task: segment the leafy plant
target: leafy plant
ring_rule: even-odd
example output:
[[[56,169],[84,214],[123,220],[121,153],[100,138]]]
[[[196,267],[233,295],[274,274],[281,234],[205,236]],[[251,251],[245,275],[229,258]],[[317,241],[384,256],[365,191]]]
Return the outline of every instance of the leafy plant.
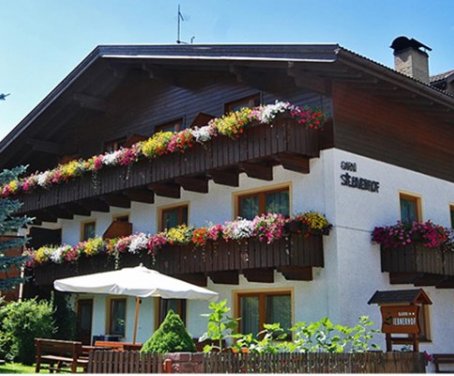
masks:
[[[179,315],[170,310],[169,310],[168,314],[158,329],[144,344],[141,350],[142,353],[160,353],[183,352],[195,352],[195,346],[193,340],[189,335]]]
[[[55,333],[54,338],[58,339],[67,340],[75,340],[76,336],[76,322],[77,318],[76,312],[72,308],[69,301],[69,294],[60,292],[53,292],[52,296],[53,312],[53,316],[57,329]]]
[[[200,337],[199,341],[202,342],[208,339],[216,343],[217,341],[217,345],[206,345],[203,350],[205,352],[209,352],[215,349],[219,351],[222,351],[226,340],[230,338],[238,338],[239,336],[232,333],[236,330],[238,324],[236,319],[229,316],[230,309],[227,305],[227,301],[225,300],[218,302],[210,302],[209,307],[211,313],[201,315],[208,318],[208,324],[207,331]]]
[[[288,337],[288,333],[284,329],[280,327],[280,323],[276,323],[272,324],[264,324],[264,330],[258,333],[255,339],[252,334],[239,335],[236,341],[232,347],[235,351],[240,352],[247,348],[247,352],[254,353],[278,353],[281,349],[285,349],[285,342],[281,342]]]
[[[33,364],[35,357],[34,339],[41,337],[47,338],[52,337],[56,330],[53,318],[53,310],[51,302],[45,301],[38,301],[34,299],[18,302],[12,302],[4,306],[0,310],[0,317],[3,317],[1,324],[2,330],[0,333],[0,347],[6,350],[6,358],[10,360],[16,360],[25,364]]]

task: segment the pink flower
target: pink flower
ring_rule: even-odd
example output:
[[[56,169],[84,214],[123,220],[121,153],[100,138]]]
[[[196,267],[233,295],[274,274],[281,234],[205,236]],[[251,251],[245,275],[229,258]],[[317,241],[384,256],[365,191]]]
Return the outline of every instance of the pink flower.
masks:
[[[103,164],[103,156],[101,155],[94,157],[93,162],[93,166],[95,171],[97,171],[101,169]]]

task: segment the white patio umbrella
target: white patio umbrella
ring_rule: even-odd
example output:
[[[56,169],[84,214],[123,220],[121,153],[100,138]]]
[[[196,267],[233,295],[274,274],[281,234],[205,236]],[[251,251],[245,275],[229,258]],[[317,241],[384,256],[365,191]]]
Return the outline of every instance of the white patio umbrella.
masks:
[[[59,291],[67,292],[124,295],[132,296],[136,297],[135,320],[134,324],[133,343],[136,342],[138,318],[140,303],[140,298],[151,297],[159,297],[167,299],[188,299],[213,301],[218,299],[218,293],[157,272],[140,265],[141,266],[130,268],[125,268],[118,270],[62,279],[54,281],[54,288]]]

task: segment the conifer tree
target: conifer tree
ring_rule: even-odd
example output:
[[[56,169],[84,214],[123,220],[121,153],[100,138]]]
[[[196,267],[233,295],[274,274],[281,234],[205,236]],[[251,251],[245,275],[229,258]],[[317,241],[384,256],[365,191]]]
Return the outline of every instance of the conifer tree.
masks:
[[[0,237],[10,234],[16,235],[19,229],[32,222],[30,218],[24,216],[20,217],[14,216],[14,214],[22,205],[18,200],[9,198],[0,198]],[[24,264],[26,257],[22,256],[18,256],[10,257],[5,255],[6,250],[23,247],[27,240],[24,236],[4,240],[0,240],[0,272],[6,273],[11,272],[14,268],[19,269]],[[0,187],[15,179],[20,175],[24,173],[26,169],[23,165],[10,170],[5,170],[0,173]],[[12,277],[0,280],[0,291],[6,291],[11,289],[24,280],[19,277]]]

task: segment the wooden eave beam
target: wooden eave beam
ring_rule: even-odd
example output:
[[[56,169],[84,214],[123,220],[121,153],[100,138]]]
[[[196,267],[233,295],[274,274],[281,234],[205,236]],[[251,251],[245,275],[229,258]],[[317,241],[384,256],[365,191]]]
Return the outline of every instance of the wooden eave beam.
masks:
[[[144,189],[133,189],[125,191],[124,193],[130,200],[143,203],[152,204],[154,203],[154,192],[148,189],[142,188]]]
[[[310,162],[309,158],[301,156],[281,153],[276,156],[275,159],[279,163],[284,167],[284,169],[306,174],[310,173]]]
[[[269,181],[273,180],[273,167],[270,165],[256,163],[252,163],[244,162],[240,164],[240,169],[246,173],[250,178],[254,178],[262,180]]]
[[[85,216],[89,216],[91,215],[91,211],[85,207],[75,202],[71,202],[73,203],[68,203],[64,205],[66,209],[76,215]]]
[[[208,277],[214,282],[212,283],[225,284],[229,284],[238,285],[239,283],[239,275],[238,271],[234,270],[230,271],[223,271],[207,273]]]
[[[288,266],[282,266],[277,268],[278,271],[282,273],[287,280],[296,280],[309,281],[313,280],[313,276],[312,267],[308,267]]]
[[[32,217],[34,217],[40,222],[56,222],[58,221],[58,217],[53,213],[45,209],[35,213],[34,214]]]
[[[209,182],[208,178],[204,177],[199,178],[193,177],[179,177],[181,178],[176,178],[175,181],[177,184],[182,186],[184,190],[191,191],[201,193],[208,193],[208,182]]]
[[[54,215],[58,218],[67,219],[73,219],[73,214],[62,206],[60,207],[54,207],[46,209],[50,212],[50,213]]]
[[[179,279],[198,286],[205,287],[207,286],[207,277],[205,274],[201,273],[192,273],[190,274],[179,274],[175,275],[175,278]]]
[[[110,209],[108,204],[104,201],[98,199],[92,198],[88,199],[85,199],[78,202],[81,205],[91,211],[108,212],[109,212]]]
[[[272,268],[258,268],[256,269],[247,269],[243,270],[244,277],[250,282],[272,283],[274,283],[274,269]]]
[[[109,104],[103,99],[88,95],[80,93],[77,93],[73,94],[73,100],[79,104],[82,108],[85,108],[97,111],[103,112],[107,112],[109,109]]]
[[[106,202],[109,206],[112,206],[124,208],[130,208],[131,206],[131,200],[126,196],[122,194],[118,193],[111,193],[113,194],[108,194],[101,196],[101,199]]]
[[[153,190],[156,195],[165,197],[174,198],[180,198],[181,194],[180,185],[171,183],[154,183],[149,185],[148,186],[149,189]]]
[[[233,187],[238,187],[239,185],[239,171],[233,170],[215,170],[217,171],[211,170],[213,171],[209,171],[209,174],[215,183],[218,184],[225,185]]]

